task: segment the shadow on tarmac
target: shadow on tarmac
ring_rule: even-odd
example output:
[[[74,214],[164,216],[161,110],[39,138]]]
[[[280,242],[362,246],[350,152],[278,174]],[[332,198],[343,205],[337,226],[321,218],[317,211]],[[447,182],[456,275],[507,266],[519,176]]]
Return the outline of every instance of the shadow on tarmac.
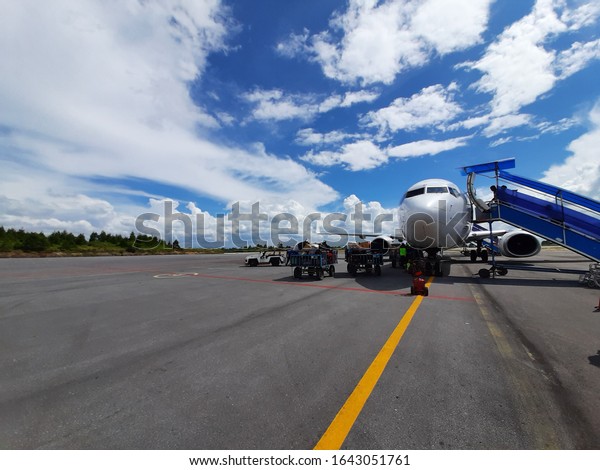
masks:
[[[467,260],[460,260],[446,259],[443,268],[444,275],[436,278],[436,283],[449,284],[468,284],[499,285],[533,287],[581,287],[577,279],[569,280],[549,277],[545,279],[518,278],[512,277],[510,267],[507,275],[494,278],[483,279],[476,274],[470,275],[451,275],[452,266],[478,267],[477,266],[485,267],[490,266],[486,263],[471,263]],[[405,289],[410,287],[412,283],[412,277],[405,270],[398,268],[392,268],[390,263],[386,263],[383,267],[381,276],[360,272],[355,277],[345,271],[345,263],[336,264],[335,279],[354,279],[359,286],[366,289],[377,291],[388,291]],[[326,282],[331,279],[327,274],[322,281],[318,281],[316,277],[305,274],[299,279],[295,279],[290,272],[290,275],[273,279],[274,282],[295,282],[299,283]],[[535,272],[546,272],[550,274],[566,274],[566,271],[547,270],[542,269]],[[534,267],[533,263],[521,262],[523,266],[530,265]]]
[[[436,278],[436,283],[467,284],[494,285],[516,286],[533,287],[581,287],[577,280],[541,279],[519,279],[510,277],[510,271],[506,276],[499,276],[495,278],[491,278],[485,279],[481,278],[477,275],[467,276],[451,276],[439,278]]]
[[[336,265],[336,271],[334,279],[345,280],[353,279],[362,288],[375,291],[391,291],[409,288],[412,283],[412,277],[402,270],[396,269],[392,269],[390,265],[384,265],[381,276],[359,272],[355,277],[345,271],[345,264]],[[284,277],[273,279],[274,282],[318,283],[323,282],[327,284],[331,279],[327,274],[321,282],[315,276],[311,276],[303,273],[301,279],[296,279],[291,275]]]
[[[588,358],[590,365],[592,365],[600,368],[600,350],[593,356],[589,356]]]

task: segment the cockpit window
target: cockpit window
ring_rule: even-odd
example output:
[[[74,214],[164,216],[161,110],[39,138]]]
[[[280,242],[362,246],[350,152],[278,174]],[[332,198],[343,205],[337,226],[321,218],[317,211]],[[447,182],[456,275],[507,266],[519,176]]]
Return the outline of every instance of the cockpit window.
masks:
[[[425,188],[419,188],[412,190],[408,191],[403,199],[411,198],[412,197],[426,193],[425,192]]]
[[[449,190],[451,194],[455,197],[459,198],[460,196],[460,195],[459,191],[454,188],[450,187],[449,186]]]
[[[428,187],[427,189],[427,193],[447,193],[448,191],[448,187]]]

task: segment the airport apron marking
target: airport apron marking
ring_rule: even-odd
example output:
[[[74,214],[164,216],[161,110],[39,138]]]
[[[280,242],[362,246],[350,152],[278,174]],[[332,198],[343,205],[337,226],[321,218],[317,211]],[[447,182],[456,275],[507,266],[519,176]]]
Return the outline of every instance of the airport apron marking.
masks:
[[[414,300],[369,367],[328,428],[314,448],[316,450],[339,450],[364,406],[370,396],[389,361],[422,301],[424,297],[419,295]],[[434,278],[430,277],[426,284],[429,288]]]
[[[412,296],[397,290],[391,291],[379,291],[363,288],[336,286],[319,283],[305,283],[293,281],[279,281],[229,276],[202,274],[200,273],[190,272],[188,273],[168,273],[158,274],[152,277],[159,279],[178,279],[187,277],[191,277],[237,281],[257,283],[264,283],[278,285],[288,285],[296,287],[303,287],[321,289],[336,290],[365,293],[387,295],[391,295]],[[469,302],[474,302],[473,298],[446,296],[441,295],[437,296],[429,294],[429,299],[458,301]]]
[[[537,419],[525,422],[524,426],[532,436],[535,449],[561,449],[560,439],[556,430],[556,425],[551,416],[545,409],[545,397],[536,392],[536,385],[521,368],[521,363],[507,336],[503,333],[493,315],[487,307],[482,295],[473,286],[469,285],[472,294],[500,355],[514,394],[519,406],[523,409],[536,413]],[[526,353],[533,359],[531,353]]]

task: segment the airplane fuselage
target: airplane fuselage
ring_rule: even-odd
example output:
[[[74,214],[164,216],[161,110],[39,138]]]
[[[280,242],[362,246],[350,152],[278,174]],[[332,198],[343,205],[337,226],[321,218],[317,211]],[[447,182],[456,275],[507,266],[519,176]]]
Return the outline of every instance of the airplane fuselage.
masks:
[[[399,211],[401,232],[403,237],[410,246],[417,249],[432,250],[448,248],[462,245],[469,234],[471,229],[471,207],[467,198],[454,183],[441,179],[429,179],[417,182],[408,189],[401,201]]]

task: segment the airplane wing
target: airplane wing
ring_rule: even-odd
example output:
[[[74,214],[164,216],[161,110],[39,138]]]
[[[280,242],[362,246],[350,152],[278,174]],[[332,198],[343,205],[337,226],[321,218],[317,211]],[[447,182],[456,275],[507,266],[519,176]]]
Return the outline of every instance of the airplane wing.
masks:
[[[378,234],[372,233],[353,233],[342,231],[338,232],[333,230],[326,232],[317,232],[318,235],[327,235],[344,236],[348,236],[348,237],[352,236],[357,237],[361,239],[383,237],[389,238],[391,239],[403,241],[404,239],[402,236],[385,234],[379,233]]]
[[[492,237],[500,237],[506,234],[509,230],[504,229],[490,230],[483,227],[477,224],[473,224],[472,229],[469,234],[465,239],[465,243],[473,241],[477,241]]]
[[[481,240],[492,237],[499,237],[506,234],[508,230],[503,229],[501,230],[492,230],[491,232],[486,230],[480,231],[471,231],[467,237],[464,239],[467,244],[468,242]]]

